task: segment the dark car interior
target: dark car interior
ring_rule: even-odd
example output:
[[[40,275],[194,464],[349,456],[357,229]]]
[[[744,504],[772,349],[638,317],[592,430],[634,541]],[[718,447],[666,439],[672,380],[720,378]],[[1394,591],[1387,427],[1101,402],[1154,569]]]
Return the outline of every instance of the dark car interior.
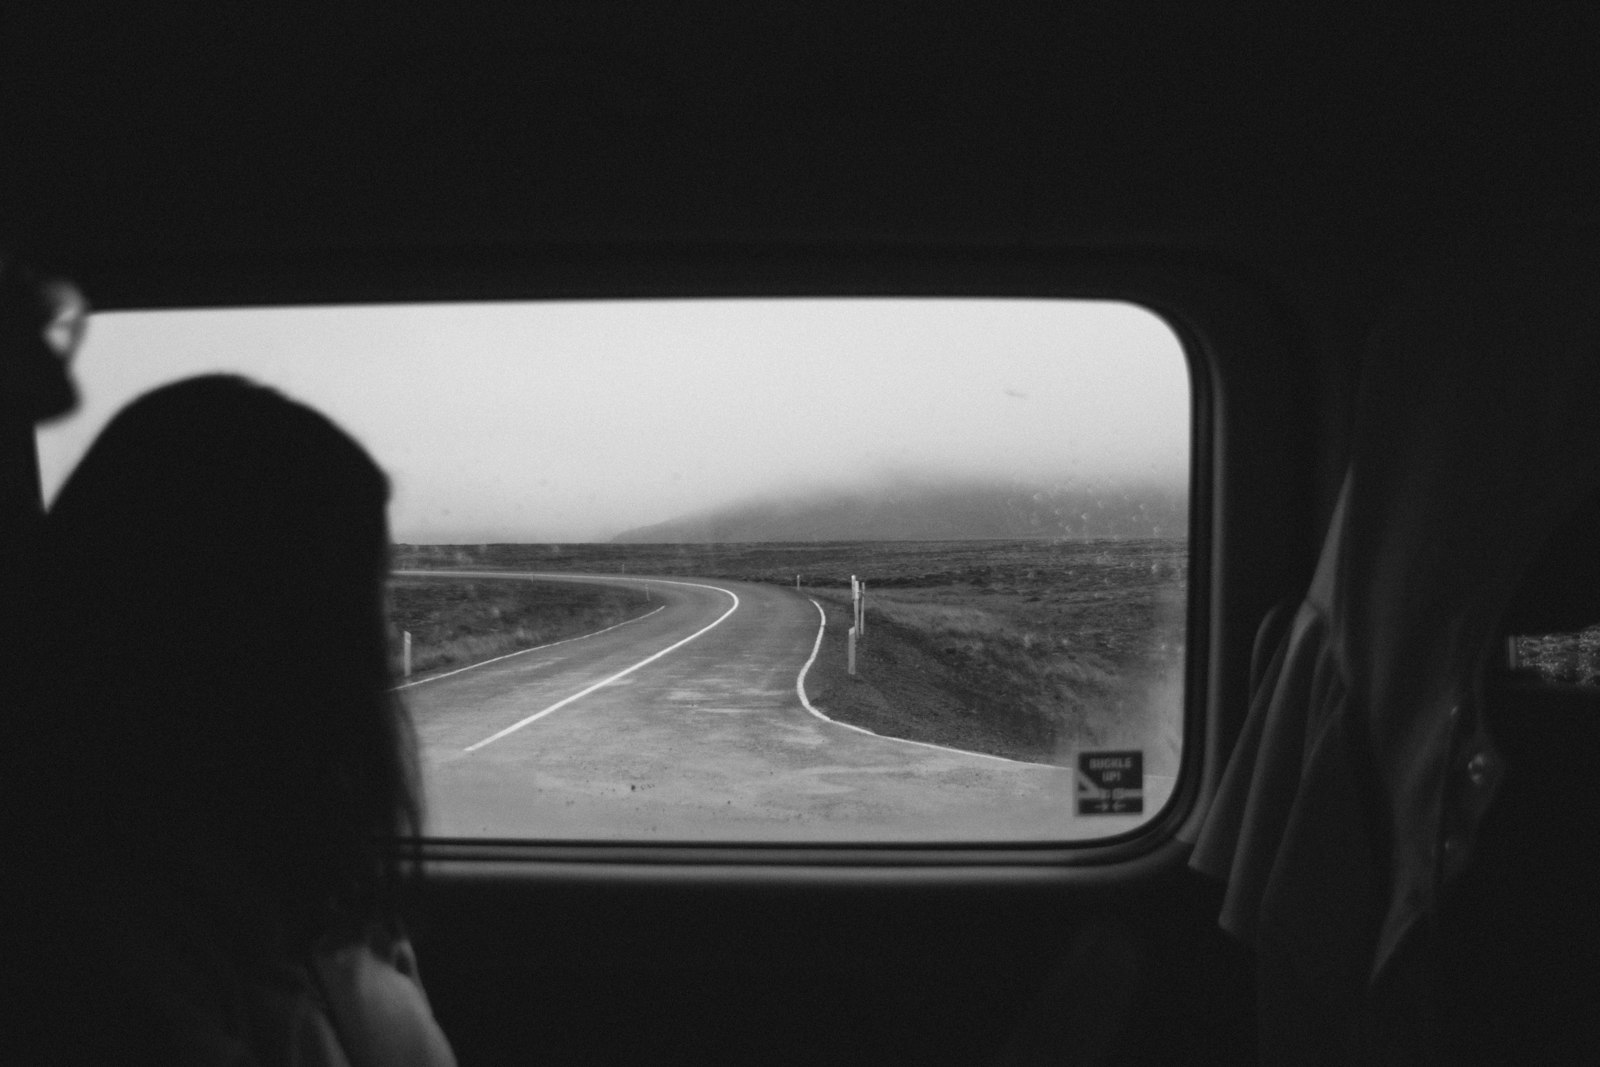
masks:
[[[1505,791],[1457,911],[1423,908],[1434,954],[1371,979],[1363,1004],[1287,1040],[1280,992],[1295,981],[1219,924],[1229,885],[1189,866],[1292,611],[1307,596],[1352,457],[1380,455],[1400,482],[1441,466],[1414,425],[1494,406],[1495,377],[1456,372],[1448,355],[1408,364],[1414,335],[1372,343],[1399,306],[1423,323],[1506,304],[1578,322],[1593,299],[1597,116],[1591,14],[1561,5],[1450,10],[1429,5],[1028,3],[1005,5],[351,5],[300,17],[269,7],[117,11],[48,4],[8,13],[0,40],[0,251],[42,273],[72,279],[96,310],[467,300],[799,296],[1024,296],[1128,299],[1164,315],[1190,354],[1194,394],[1189,641],[1183,766],[1167,809],[1136,832],[1088,844],[876,845],[432,841],[410,925],[435,1014],[463,1064],[1458,1062],[1519,1049],[1567,1062],[1574,1042],[1591,1039],[1597,944],[1579,903],[1593,882],[1593,798],[1580,783],[1592,712],[1579,685],[1551,695],[1510,670],[1485,681],[1481,659],[1417,667],[1494,698],[1499,758],[1544,792]],[[1373,580],[1340,602],[1371,606],[1392,594],[1471,610],[1476,580],[1386,553],[1379,507],[1357,493],[1342,553],[1360,579],[1363,553],[1417,582]],[[1593,573],[1587,527],[1533,573],[1504,635],[1577,629],[1600,616],[1569,576]],[[5,524],[19,544],[40,512],[32,427],[50,405],[34,402],[14,337],[7,352]],[[1600,483],[1552,473],[1584,448],[1578,437],[1474,514],[1552,512],[1535,543]],[[1600,357],[1595,333],[1530,324],[1519,410],[1537,411],[1546,366]],[[1468,298],[1447,283],[1459,263],[1505,267]],[[1371,868],[1374,893],[1400,883],[1400,861],[1330,852]],[[1367,419],[1374,360],[1403,396]],[[1504,726],[1547,706],[1543,733]],[[7,633],[25,632],[24,601],[12,600]],[[1348,920],[1376,932],[1382,912]],[[1540,1010],[1494,1014],[1516,999]]]

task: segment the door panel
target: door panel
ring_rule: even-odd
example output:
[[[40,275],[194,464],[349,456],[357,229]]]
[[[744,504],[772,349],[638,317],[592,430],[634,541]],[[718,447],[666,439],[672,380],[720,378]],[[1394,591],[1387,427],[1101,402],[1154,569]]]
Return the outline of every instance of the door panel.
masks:
[[[434,1009],[465,1063],[992,1063],[1012,1041],[1014,1061],[1165,1063],[1198,1055],[1215,1063],[1253,1060],[1253,999],[1247,954],[1216,930],[1217,891],[1179,867],[1131,885],[1091,887],[999,872],[950,874],[784,870],[593,869],[576,875],[509,860],[506,864],[440,865],[426,885],[415,935]]]

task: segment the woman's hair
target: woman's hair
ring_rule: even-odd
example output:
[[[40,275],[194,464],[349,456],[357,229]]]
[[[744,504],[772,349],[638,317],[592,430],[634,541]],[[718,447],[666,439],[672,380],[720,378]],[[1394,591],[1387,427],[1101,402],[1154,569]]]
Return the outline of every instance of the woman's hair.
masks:
[[[324,416],[273,391],[236,377],[205,376],[162,387],[133,402],[110,422],[61,491],[47,518],[53,564],[52,661],[70,665],[50,691],[54,736],[72,739],[62,756],[85,803],[72,807],[82,821],[221,914],[240,909],[235,890],[268,898],[287,948],[300,952],[329,939],[350,941],[391,915],[404,864],[394,839],[419,833],[414,737],[392,688],[384,610],[388,480],[359,445]]]

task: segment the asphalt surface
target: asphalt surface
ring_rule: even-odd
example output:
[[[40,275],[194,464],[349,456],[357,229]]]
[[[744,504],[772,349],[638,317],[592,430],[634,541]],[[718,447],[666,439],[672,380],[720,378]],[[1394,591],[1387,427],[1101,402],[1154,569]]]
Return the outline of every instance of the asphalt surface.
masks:
[[[647,592],[660,609],[611,629],[409,685],[401,692],[418,732],[429,834],[444,837],[713,841],[965,841],[1077,839],[1117,833],[1137,825],[1138,816],[1072,816],[1074,776],[1068,769],[1020,763],[872,735],[822,718],[803,704],[795,683],[816,645],[820,613],[804,595],[781,587],[705,579],[527,574],[522,579],[622,583]],[[1155,811],[1165,796],[1146,796],[1147,811]]]

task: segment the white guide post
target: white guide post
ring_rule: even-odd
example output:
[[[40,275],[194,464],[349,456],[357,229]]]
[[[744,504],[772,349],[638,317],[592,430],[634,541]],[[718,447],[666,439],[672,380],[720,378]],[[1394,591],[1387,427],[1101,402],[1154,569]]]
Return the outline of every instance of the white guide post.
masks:
[[[412,671],[412,635],[410,631],[403,631],[403,637],[402,641],[403,651],[403,677],[410,678]]]
[[[851,677],[856,675],[856,650],[857,630],[853,625],[849,630],[847,639],[848,649],[847,663],[848,665],[848,673]]]
[[[851,578],[852,600],[852,619],[855,627],[859,628],[860,618],[860,605],[861,591],[860,584],[856,576],[852,574]]]

